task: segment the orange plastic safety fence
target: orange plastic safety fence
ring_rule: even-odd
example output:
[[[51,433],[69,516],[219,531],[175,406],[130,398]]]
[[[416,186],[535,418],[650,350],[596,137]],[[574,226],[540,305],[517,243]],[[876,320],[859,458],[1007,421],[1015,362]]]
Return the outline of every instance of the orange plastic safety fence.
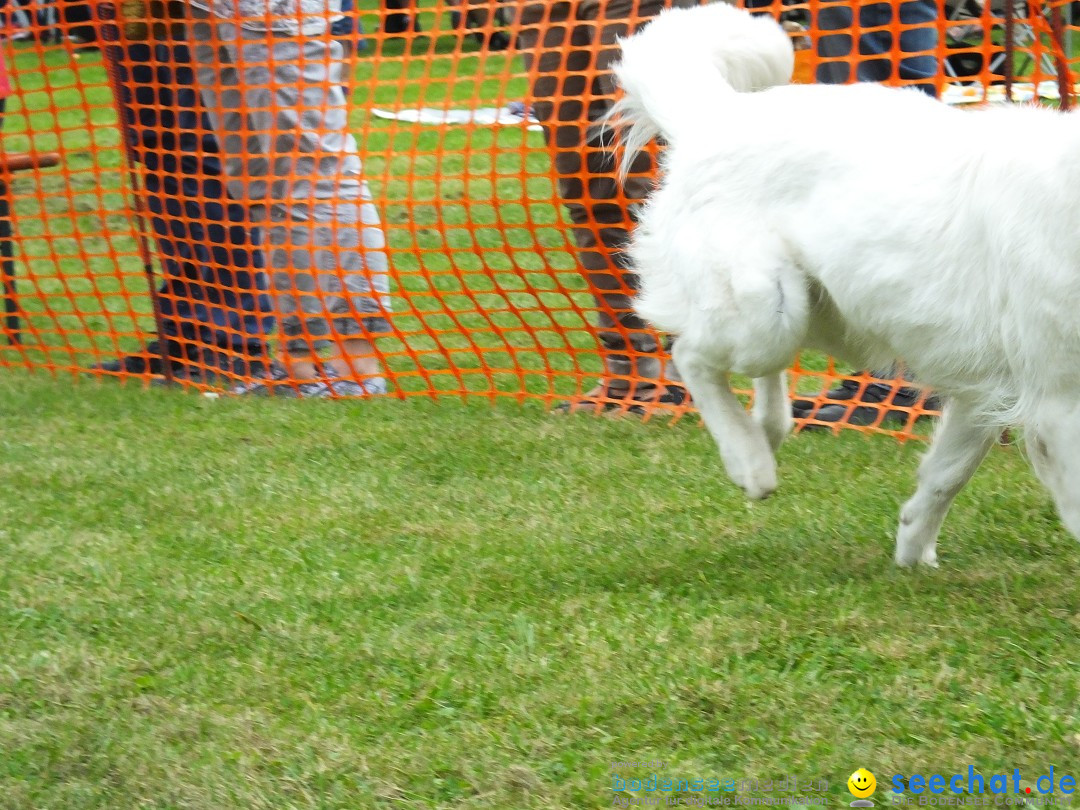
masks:
[[[204,0],[122,0],[9,5],[4,54],[16,88],[3,117],[3,204],[10,209],[11,237],[4,234],[2,365],[146,380],[166,376],[181,384],[216,390],[281,388],[307,396],[377,395],[384,379],[389,395],[462,395],[537,399],[547,404],[584,397],[600,380],[608,397],[658,384],[649,400],[676,386],[663,339],[638,321],[629,308],[634,279],[621,268],[621,251],[635,206],[652,183],[652,161],[639,164],[626,187],[615,183],[611,152],[589,127],[615,97],[607,68],[616,52],[615,38],[664,5],[660,0],[435,0],[393,10],[369,0],[342,15],[329,13],[341,0]],[[876,81],[920,85],[957,104],[1037,97],[1066,104],[1072,91],[1075,38],[1071,3],[958,0],[880,4],[812,1],[756,5],[759,11],[784,18],[799,49],[795,81]],[[927,404],[895,379],[873,390],[866,429],[920,436]],[[874,379],[807,352],[792,369],[792,391],[822,405],[824,393],[846,372],[865,385]],[[644,410],[684,413],[691,405],[649,402]]]

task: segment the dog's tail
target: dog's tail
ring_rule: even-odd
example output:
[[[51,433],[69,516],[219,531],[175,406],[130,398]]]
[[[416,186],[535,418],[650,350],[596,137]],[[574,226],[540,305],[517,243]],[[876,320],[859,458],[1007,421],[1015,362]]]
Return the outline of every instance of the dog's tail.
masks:
[[[622,59],[613,69],[624,94],[610,114],[608,123],[622,133],[624,152],[621,171],[625,174],[634,156],[654,137],[661,135],[669,143],[677,142],[681,134],[724,125],[716,116],[728,96],[736,92],[750,92],[788,83],[794,67],[794,55],[790,37],[770,16],[754,16],[723,1],[708,5],[663,11],[639,33],[622,41]]]

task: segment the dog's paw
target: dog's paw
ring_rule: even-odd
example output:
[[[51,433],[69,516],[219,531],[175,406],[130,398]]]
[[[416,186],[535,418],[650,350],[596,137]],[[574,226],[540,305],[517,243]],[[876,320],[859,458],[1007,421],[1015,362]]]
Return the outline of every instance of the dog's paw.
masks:
[[[936,549],[936,543],[932,542],[926,545],[910,543],[897,543],[894,560],[899,567],[911,568],[918,564],[934,569],[938,568],[938,563]]]
[[[764,499],[776,491],[778,484],[775,464],[766,465],[739,471],[738,473],[732,472],[731,477],[734,483],[742,489],[748,498],[755,500]]]
[[[773,494],[777,488],[776,483],[771,486],[761,487],[752,487],[744,488],[744,491],[747,497],[752,500],[763,500]]]

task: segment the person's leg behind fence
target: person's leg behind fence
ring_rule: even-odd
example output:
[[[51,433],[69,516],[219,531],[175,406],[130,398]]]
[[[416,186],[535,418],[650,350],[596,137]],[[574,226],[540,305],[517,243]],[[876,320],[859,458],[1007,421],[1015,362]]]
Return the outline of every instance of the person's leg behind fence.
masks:
[[[940,63],[935,55],[938,39],[938,33],[935,25],[938,15],[937,0],[909,0],[905,2],[876,3],[860,6],[859,20],[861,31],[859,52],[860,57],[878,57],[867,59],[859,58],[858,81],[893,82],[897,79],[920,82],[914,86],[930,95],[936,95],[935,81]],[[895,59],[893,55],[894,39],[892,29],[895,22],[899,22],[901,28],[898,45],[900,54],[914,54]]]
[[[414,0],[383,0],[383,5],[386,10],[393,13],[387,13],[384,18],[382,28],[383,34],[398,34],[407,33],[411,28],[418,33],[421,29],[419,21],[415,16]]]
[[[268,248],[280,329],[285,345],[284,357],[291,379],[315,381],[299,393],[312,396],[384,393],[386,386],[371,338],[390,331],[388,262],[384,231],[367,185],[362,179],[356,140],[348,131],[344,51],[324,24],[294,32],[262,31],[192,9],[198,81],[210,116],[225,153],[230,193],[244,202],[257,222],[267,222]],[[322,363],[315,353],[327,344],[334,347],[331,358]]]
[[[830,0],[819,4],[816,23],[819,34],[817,41],[817,54],[820,61],[816,70],[816,78],[818,82],[829,84],[842,84],[851,80],[852,70],[848,58],[853,50],[853,39],[852,28],[854,20],[852,5],[853,0]]]
[[[893,18],[894,3],[877,3],[859,6],[858,28],[859,54],[852,55],[855,21],[853,0],[839,0],[839,2],[822,2],[818,8],[817,27],[820,32],[831,32],[818,37],[818,55],[821,60],[816,73],[818,82],[840,84],[854,79],[861,81],[888,82],[894,78],[891,57],[892,35],[888,28]],[[927,412],[935,412],[940,408],[937,400],[916,389],[898,384],[899,370],[894,368],[862,373],[842,380],[824,395],[828,401],[819,407],[813,400],[796,399],[793,404],[795,418],[860,425],[874,424],[880,419],[880,408],[885,408],[885,419],[906,419],[907,411],[888,407],[910,408],[920,403]],[[937,69],[936,59],[923,53],[937,47],[936,29],[924,26],[936,20],[936,0],[918,0],[900,4],[901,23],[920,27],[902,31],[900,43],[902,52],[919,54],[901,59],[898,76],[907,79],[932,79]],[[934,83],[918,85],[919,89],[933,93]],[[869,382],[857,378],[864,376],[872,378]],[[860,404],[852,408],[852,401]]]
[[[243,207],[227,199],[216,141],[202,111],[186,44],[132,43],[121,67],[123,103],[134,136],[133,155],[144,164],[144,191],[163,276],[158,294],[167,346],[150,343],[145,350],[98,365],[101,370],[160,373],[167,358],[175,378],[212,383],[217,372],[245,375],[262,369],[266,359],[265,337],[273,328],[272,308],[257,230],[249,229]],[[130,74],[134,96],[128,95],[126,77]]]
[[[625,185],[618,182],[615,156],[594,127],[615,101],[615,86],[609,69],[618,56],[617,38],[629,34],[635,21],[644,22],[668,5],[693,6],[697,0],[570,0],[546,3],[523,0],[518,3],[517,36],[532,82],[531,104],[544,128],[558,178],[560,201],[567,208],[580,263],[596,300],[598,335],[605,373],[599,387],[579,402],[570,403],[570,409],[606,409],[629,405],[638,410],[644,403],[679,404],[686,395],[680,385],[664,385],[665,368],[672,366],[647,325],[634,312],[630,301],[638,282],[629,268],[625,249],[636,218],[635,209],[652,189],[651,161],[648,155],[639,156]]]

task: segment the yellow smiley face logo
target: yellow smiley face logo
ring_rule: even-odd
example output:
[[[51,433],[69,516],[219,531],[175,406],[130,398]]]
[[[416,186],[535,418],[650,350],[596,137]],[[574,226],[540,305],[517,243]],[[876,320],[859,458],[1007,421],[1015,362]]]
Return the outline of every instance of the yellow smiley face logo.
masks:
[[[863,799],[872,796],[876,789],[876,780],[873,774],[864,768],[860,768],[853,773],[848,779],[847,784],[849,791],[857,798]]]

